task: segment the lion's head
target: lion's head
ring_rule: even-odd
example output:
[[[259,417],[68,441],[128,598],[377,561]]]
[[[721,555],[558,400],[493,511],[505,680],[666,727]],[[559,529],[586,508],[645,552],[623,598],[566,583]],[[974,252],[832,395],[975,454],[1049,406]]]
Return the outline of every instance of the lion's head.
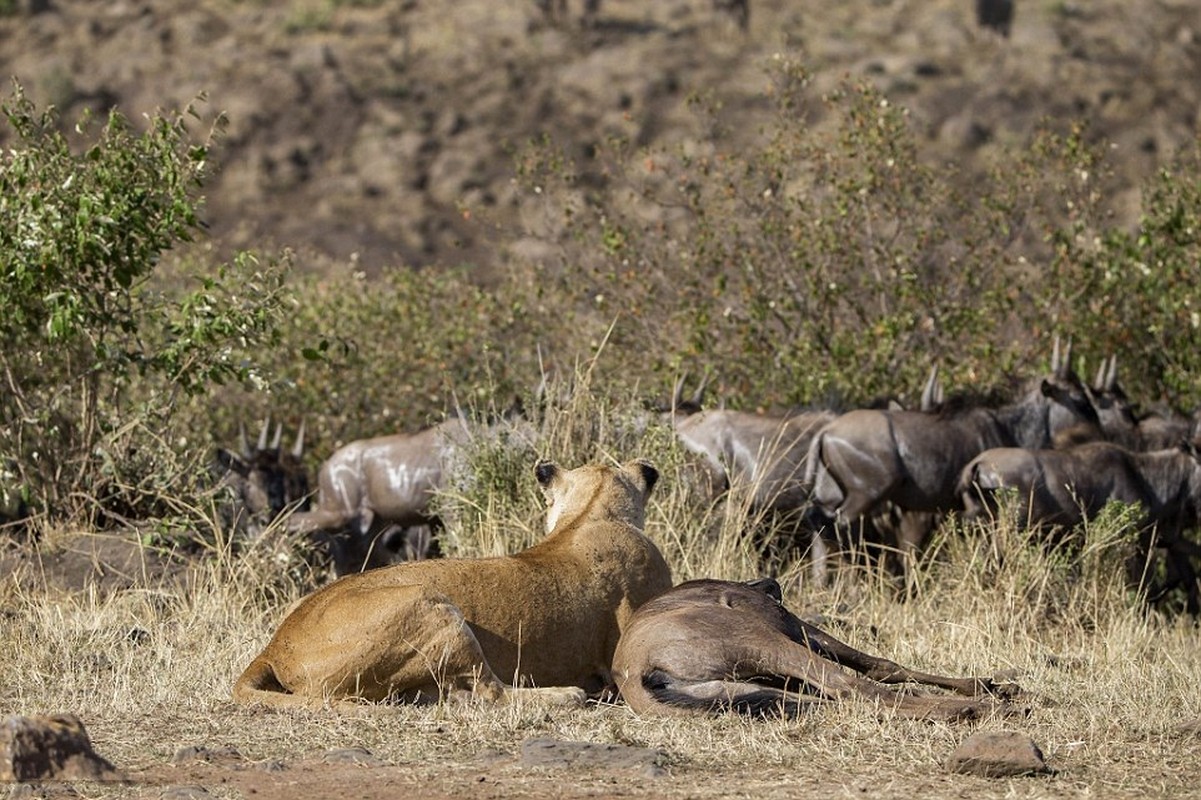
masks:
[[[646,503],[659,477],[658,471],[650,462],[638,459],[617,467],[595,464],[571,470],[563,470],[551,461],[541,460],[535,467],[535,475],[542,488],[548,504],[546,526],[547,532],[554,532],[559,525],[589,518],[602,512],[606,518],[618,518],[640,529],[644,526]]]

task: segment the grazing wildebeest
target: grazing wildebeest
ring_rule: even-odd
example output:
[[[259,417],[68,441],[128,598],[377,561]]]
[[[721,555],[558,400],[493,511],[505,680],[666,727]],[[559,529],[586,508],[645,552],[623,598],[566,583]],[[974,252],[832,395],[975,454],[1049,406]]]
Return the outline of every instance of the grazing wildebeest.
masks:
[[[303,421],[291,450],[282,449],[282,424],[277,426],[274,439],[269,443],[270,418],[265,418],[256,445],[252,449],[246,437],[244,426],[239,425],[239,447],[237,452],[224,448],[217,448],[214,468],[220,485],[229,489],[235,498],[227,521],[233,530],[255,538],[286,510],[307,508],[309,492],[307,473],[302,462],[305,431]]]
[[[748,30],[750,10],[749,5],[750,0],[712,0],[712,6],[715,11],[725,13],[731,16],[743,31]],[[568,13],[567,0],[535,0],[535,5],[546,21],[559,22],[565,21]],[[587,25],[593,24],[600,7],[600,0],[584,0],[582,10],[582,24]]]
[[[947,719],[972,718],[1005,708],[1005,699],[1018,691],[1014,685],[999,685],[986,678],[950,678],[907,669],[891,661],[860,652],[795,616],[782,605],[780,585],[772,578],[742,583],[706,579],[686,582],[656,597],[635,612],[619,640],[613,661],[613,675],[624,701],[637,713],[675,714],[735,712],[758,716],[795,715],[817,702],[858,698],[878,701],[882,707],[907,716]],[[968,697],[940,696],[895,691],[884,685],[916,682],[943,688]]]
[[[1057,342],[1050,375],[1042,379],[1017,402],[1000,408],[970,407],[932,415],[916,411],[855,410],[835,418],[814,438],[807,460],[806,485],[811,487],[814,504],[841,524],[855,522],[890,501],[903,511],[947,511],[958,507],[957,481],[964,466],[977,454],[993,447],[1016,446],[1037,449],[1049,446],[1056,432],[1086,421],[1096,424],[1096,413],[1081,381],[1069,368],[1070,358],[1060,361]]]
[[[833,411],[821,410],[799,411],[781,417],[723,409],[701,409],[704,384],[687,400],[682,397],[683,376],[675,387],[669,413],[676,436],[684,447],[703,458],[713,498],[732,492],[745,493],[748,515],[768,520],[780,529],[808,524],[804,518],[809,509],[808,493],[802,483],[809,444],[816,432],[836,416]]]
[[[328,540],[335,575],[339,576],[392,563],[394,555],[386,539],[395,533],[440,524],[430,507],[434,494],[442,487],[447,464],[454,450],[470,437],[469,420],[457,415],[416,433],[401,433],[353,441],[336,450],[319,468],[316,509],[292,515],[287,525],[291,531],[318,535]],[[410,547],[409,557],[425,557],[416,547]]]
[[[963,470],[957,487],[968,519],[995,512],[997,493],[1012,489],[1017,495],[1019,524],[1065,530],[1095,517],[1108,502],[1116,501],[1141,507],[1146,529],[1128,568],[1132,584],[1145,585],[1145,572],[1154,547],[1163,546],[1169,553],[1169,565],[1183,582],[1193,575],[1183,531],[1196,527],[1201,509],[1201,461],[1194,443],[1186,441],[1173,448],[1148,452],[1133,452],[1109,442],[1090,442],[1067,450],[1004,448],[986,450],[974,458]],[[1197,613],[1199,600],[1194,576],[1188,588],[1190,612]]]
[[[977,24],[982,27],[994,30],[1005,37],[1009,36],[1014,14],[1014,0],[975,0],[975,8]]]

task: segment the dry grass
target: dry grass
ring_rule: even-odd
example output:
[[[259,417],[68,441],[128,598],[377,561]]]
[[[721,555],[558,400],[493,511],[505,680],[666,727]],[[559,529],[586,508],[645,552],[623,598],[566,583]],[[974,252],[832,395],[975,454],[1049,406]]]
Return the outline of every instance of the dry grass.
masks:
[[[336,747],[364,746],[386,761],[409,768],[415,781],[443,781],[481,769],[480,755],[490,750],[513,753],[524,739],[546,737],[647,746],[664,750],[670,775],[647,788],[639,776],[610,777],[600,792],[692,796],[793,796],[800,787],[869,796],[1169,796],[1201,786],[1201,737],[1177,732],[1180,723],[1201,718],[1201,632],[1191,620],[1147,614],[1125,589],[1120,572],[1125,520],[1114,514],[1092,527],[1085,547],[1073,557],[1051,555],[1004,521],[966,531],[947,525],[932,557],[917,568],[913,597],[900,603],[893,585],[868,568],[843,568],[827,590],[807,586],[800,563],[782,567],[790,608],[824,614],[827,628],[851,643],[914,667],[952,674],[991,674],[1008,669],[1033,696],[1030,716],[953,725],[899,720],[861,703],[830,706],[798,720],[752,721],[734,718],[674,720],[638,719],[626,707],[596,707],[564,713],[528,705],[364,708],[360,713],[273,713],[235,707],[228,699],[233,679],[269,638],[283,608],[309,585],[309,577],[289,578],[267,547],[209,552],[169,578],[144,577],[121,591],[62,592],[32,564],[17,568],[0,588],[0,705],[7,714],[73,711],[82,715],[100,752],[130,770],[151,768],[185,745],[233,746],[253,761],[291,758]],[[562,463],[635,455],[629,442],[641,440],[665,473],[649,515],[648,533],[662,547],[680,580],[700,576],[745,579],[761,572],[733,511],[704,504],[685,483],[689,462],[660,431],[630,436],[583,384],[548,409],[543,434]],[[991,781],[948,774],[939,766],[960,739],[978,728],[1013,728],[1033,736],[1059,774],[1051,778]],[[455,531],[463,549],[488,551],[504,544],[506,529],[524,541],[542,530],[530,476],[512,501],[487,503],[465,491],[458,500],[495,515],[475,541],[467,530]],[[568,439],[555,425],[570,414],[577,427]],[[95,789],[110,796],[136,791],[127,786]],[[577,775],[580,791],[591,791],[588,775]]]

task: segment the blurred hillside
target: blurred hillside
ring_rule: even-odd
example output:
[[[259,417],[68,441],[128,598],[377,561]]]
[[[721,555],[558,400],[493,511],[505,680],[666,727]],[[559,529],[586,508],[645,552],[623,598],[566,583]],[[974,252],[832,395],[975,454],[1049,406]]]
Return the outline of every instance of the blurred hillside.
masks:
[[[619,132],[647,145],[688,142],[708,135],[683,101],[694,92],[710,93],[737,137],[756,137],[766,108],[764,64],[778,51],[800,56],[821,93],[848,75],[871,77],[894,102],[907,106],[930,158],[972,163],[1000,147],[1024,143],[1041,118],[1090,120],[1089,135],[1112,140],[1121,191],[1111,199],[1124,221],[1135,219],[1140,181],[1194,136],[1201,121],[1201,12],[1190,0],[1021,0],[1009,39],[976,28],[970,0],[848,0],[836,4],[755,0],[746,34],[704,0],[607,0],[594,26],[547,25],[531,0],[289,0],[206,0],[182,5],[164,0],[13,2],[0,21],[0,71],[21,81],[37,103],[54,103],[69,122],[86,107],[101,111],[115,104],[134,121],[157,107],[178,108],[205,92],[202,117],[227,112],[230,124],[216,178],[206,187],[208,223],[218,249],[294,247],[302,270],[355,261],[370,274],[394,265],[471,264],[486,278],[514,252],[525,261],[541,257],[536,242],[522,240],[521,226],[540,210],[513,185],[513,151],[532,139],[550,135],[583,160],[605,136]]]

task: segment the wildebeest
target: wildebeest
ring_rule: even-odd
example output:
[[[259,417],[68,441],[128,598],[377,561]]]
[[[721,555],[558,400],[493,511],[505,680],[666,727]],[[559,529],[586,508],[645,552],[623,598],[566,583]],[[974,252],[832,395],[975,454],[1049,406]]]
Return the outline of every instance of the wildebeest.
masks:
[[[1097,412],[1099,426],[1082,425],[1060,432],[1053,441],[1056,448],[1064,448],[1101,439],[1115,443],[1133,451],[1152,451],[1173,447],[1182,440],[1197,438],[1198,431],[1196,418],[1172,414],[1139,414],[1134,404],[1118,381],[1116,354],[1103,361],[1089,390],[1091,400]]]
[[[1186,441],[1173,448],[1148,452],[1132,452],[1110,442],[1089,442],[1067,450],[1004,448],[986,450],[974,458],[963,470],[957,487],[968,519],[994,512],[999,491],[1014,490],[1018,501],[1018,521],[1025,526],[1067,529],[1096,516],[1108,502],[1115,501],[1140,506],[1147,526],[1140,549],[1130,564],[1131,583],[1142,584],[1152,545],[1160,544],[1170,552],[1169,563],[1184,581],[1193,573],[1186,554],[1182,553],[1184,530],[1196,527],[1201,509],[1201,459],[1194,443]],[[1189,610],[1194,614],[1199,610],[1195,577],[1189,589]]]
[[[1014,14],[1014,0],[975,0],[975,8],[977,24],[982,27],[996,31],[1005,37],[1009,36]]]
[[[1056,432],[1084,422],[1097,424],[1097,417],[1082,383],[1069,367],[1070,358],[1060,360],[1057,342],[1050,375],[1042,379],[1017,402],[997,408],[975,406],[931,415],[915,411],[855,410],[835,418],[814,439],[808,456],[805,482],[816,506],[842,524],[855,522],[890,501],[904,511],[945,511],[958,507],[957,483],[962,469],[977,454],[993,447],[1016,446],[1037,449],[1049,446]]]
[[[234,496],[227,523],[234,530],[254,538],[288,509],[307,509],[309,492],[308,478],[303,463],[305,428],[302,422],[291,450],[282,449],[282,424],[277,426],[274,438],[269,444],[270,417],[264,419],[256,445],[252,449],[246,437],[244,426],[239,425],[239,446],[237,451],[218,447],[214,466],[219,485],[228,489]]]
[[[319,468],[316,507],[309,512],[293,514],[287,525],[291,531],[318,535],[328,540],[334,572],[339,576],[392,563],[394,557],[385,539],[401,530],[439,525],[430,503],[441,486],[451,451],[469,437],[468,420],[456,415],[419,432],[394,434],[349,442],[332,453]],[[409,556],[424,556],[417,548],[410,548]]]
[[[749,28],[750,0],[712,0],[712,6],[715,11],[730,15],[743,31]],[[562,22],[566,20],[568,13],[568,0],[535,0],[535,5],[545,20]],[[593,24],[600,7],[600,0],[583,0],[581,20],[584,25]]]
[[[682,377],[676,385],[669,411],[671,423],[678,439],[687,450],[700,456],[704,461],[712,497],[733,493],[745,497],[747,513],[752,517],[764,518],[781,530],[802,525],[809,509],[808,492],[802,484],[806,455],[813,436],[836,415],[832,411],[812,410],[777,416],[723,409],[703,409],[701,405],[704,389],[703,382],[690,399],[682,398]]]
[[[951,678],[907,669],[893,662],[858,651],[792,614],[782,605],[780,585],[771,578],[744,583],[704,579],[687,582],[665,592],[637,610],[619,640],[613,661],[613,675],[622,697],[635,712],[666,714],[737,712],[757,716],[794,716],[816,702],[857,698],[878,701],[882,707],[907,716],[948,719],[977,717],[1005,707],[1005,698],[1018,690],[1012,684],[1000,685],[987,678]],[[967,697],[937,696],[895,691],[881,684],[916,682],[946,689]],[[993,693],[997,698],[978,697]]]
[[[494,423],[479,422],[460,412],[435,425],[414,433],[401,433],[353,441],[336,450],[319,468],[316,509],[293,515],[288,524],[290,531],[311,534],[328,545],[335,576],[391,564],[398,560],[416,560],[441,554],[436,537],[443,523],[431,504],[436,494],[446,486],[468,443],[503,431],[509,440],[520,440],[529,434],[520,407],[513,407]]]

